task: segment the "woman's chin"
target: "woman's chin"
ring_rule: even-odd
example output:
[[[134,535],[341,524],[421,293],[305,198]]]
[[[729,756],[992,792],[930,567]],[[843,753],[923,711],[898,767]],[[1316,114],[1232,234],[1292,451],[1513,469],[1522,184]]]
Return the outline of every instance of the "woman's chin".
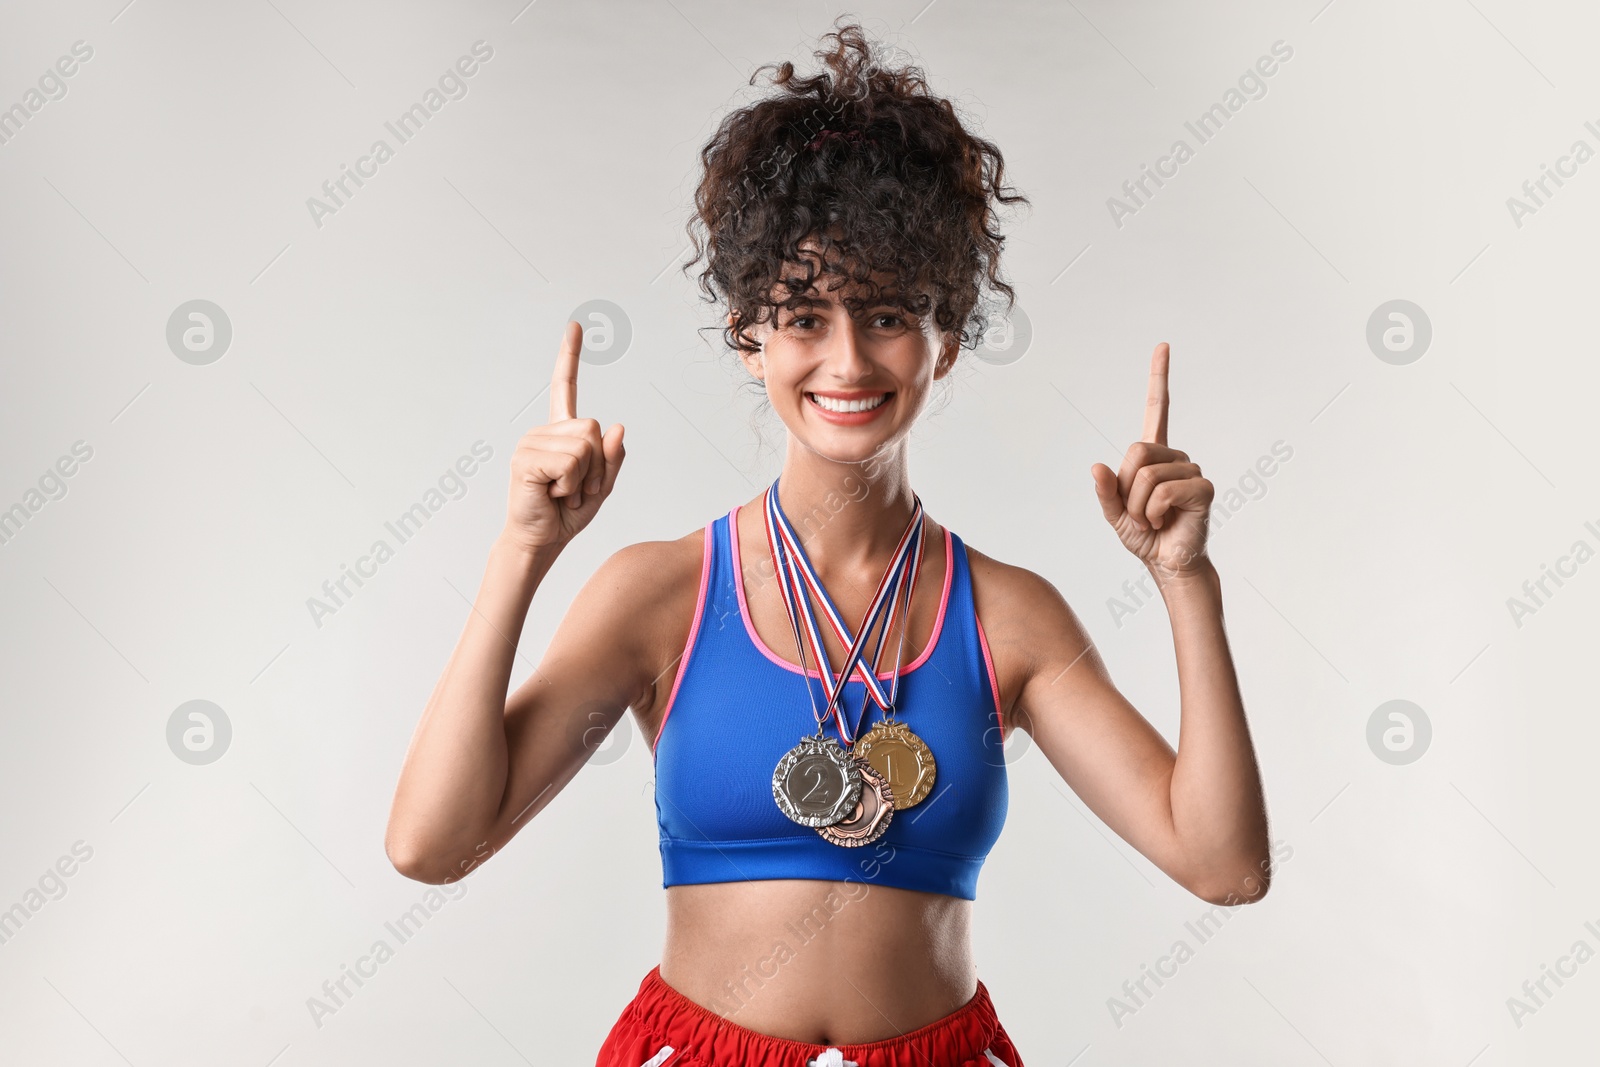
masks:
[[[876,432],[870,434],[848,431],[842,432],[836,427],[807,427],[798,433],[791,425],[788,432],[808,450],[829,461],[844,464],[855,464],[864,463],[882,455],[884,449],[893,441],[893,435]]]

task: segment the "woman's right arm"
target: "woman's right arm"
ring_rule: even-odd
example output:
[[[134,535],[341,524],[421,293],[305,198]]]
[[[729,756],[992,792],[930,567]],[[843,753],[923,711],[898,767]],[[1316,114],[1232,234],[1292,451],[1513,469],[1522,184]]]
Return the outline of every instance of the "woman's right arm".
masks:
[[[407,877],[435,884],[460,878],[499,847],[569,780],[628,706],[648,692],[660,644],[640,610],[638,580],[659,545],[633,545],[613,555],[584,586],[563,619],[539,667],[508,703],[507,694],[518,640],[535,593],[564,546],[587,525],[611,491],[624,455],[620,423],[602,437],[597,421],[574,416],[581,327],[569,322],[551,386],[551,422],[524,435],[513,457],[506,526],[493,545],[480,589],[462,634],[415,728],[398,780],[385,839],[389,860]]]

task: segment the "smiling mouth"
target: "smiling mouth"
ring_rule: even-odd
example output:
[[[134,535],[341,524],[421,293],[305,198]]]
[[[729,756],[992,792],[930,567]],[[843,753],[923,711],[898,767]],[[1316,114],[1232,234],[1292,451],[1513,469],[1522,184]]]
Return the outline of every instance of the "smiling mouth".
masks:
[[[871,410],[885,403],[894,393],[888,392],[869,397],[849,400],[822,396],[807,392],[806,396],[809,400],[825,410],[838,413],[851,413]]]

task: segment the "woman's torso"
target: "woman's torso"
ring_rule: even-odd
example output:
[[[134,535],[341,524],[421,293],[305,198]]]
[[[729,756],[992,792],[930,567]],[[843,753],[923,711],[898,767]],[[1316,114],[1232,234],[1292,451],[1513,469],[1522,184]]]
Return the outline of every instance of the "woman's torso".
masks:
[[[881,1040],[922,1026],[956,1010],[975,993],[976,977],[970,942],[971,899],[978,858],[958,864],[922,847],[952,836],[962,852],[985,854],[1005,816],[1006,796],[994,670],[976,620],[964,546],[929,519],[927,546],[905,643],[899,702],[902,720],[929,739],[942,773],[928,799],[896,814],[882,840],[857,849],[821,849],[831,859],[845,856],[873,876],[834,878],[773,877],[668,886],[668,926],[661,971],[663,979],[691,999],[761,1033],[824,1044]],[[712,649],[765,699],[730,711],[790,717],[794,740],[816,730],[793,650],[795,637],[774,581],[759,507],[746,505],[723,530],[725,550],[737,547],[740,602],[712,588],[701,603],[699,584],[672,599],[681,648]],[[658,679],[651,705],[636,711],[644,735],[657,741],[659,809],[663,776],[691,773],[690,752],[714,747],[728,728],[708,718],[711,702],[690,700],[709,668],[689,661]],[[857,626],[879,574],[829,581],[829,593],[849,627]],[[718,841],[720,809],[691,807],[662,821],[694,829]],[[913,864],[928,861],[910,884],[940,886],[939,892],[886,885],[875,867],[898,860],[902,882]],[[858,680],[848,687],[846,707],[854,718],[864,691]],[[880,672],[893,669],[897,631],[885,643]],[[823,626],[833,671],[843,662],[843,651]],[[750,806],[770,831],[780,814]],[[965,808],[943,792],[964,782]],[[919,706],[925,717],[938,710],[956,722],[918,721]],[[718,558],[728,581],[734,572],[730,552]],[[961,695],[955,704],[937,700],[943,691]],[[917,826],[942,798],[945,807]],[[787,823],[781,831],[815,834]]]

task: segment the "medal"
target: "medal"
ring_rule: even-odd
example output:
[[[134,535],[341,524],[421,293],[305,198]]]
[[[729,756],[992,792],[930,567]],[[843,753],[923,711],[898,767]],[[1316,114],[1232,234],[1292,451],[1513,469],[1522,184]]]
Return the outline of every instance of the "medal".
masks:
[[[903,810],[922,801],[931,791],[936,775],[936,766],[931,751],[926,744],[902,722],[892,718],[879,721],[853,745],[854,756],[865,760],[886,780],[893,794],[893,808]]]
[[[833,844],[845,847],[856,847],[876,841],[887,830],[896,806],[888,781],[867,762],[859,757],[853,757],[858,766],[859,775],[863,783],[860,798],[847,818],[818,828],[818,833]]]
[[[887,783],[892,793],[894,810],[903,810],[921,802],[931,791],[936,775],[936,765],[931,751],[925,742],[895,717],[894,695],[897,691],[898,668],[910,619],[909,600],[912,593],[908,591],[900,644],[901,652],[897,653],[897,672],[887,714],[852,746],[852,753],[869,764]],[[914,563],[909,583],[914,591],[916,564],[920,562],[920,555]]]
[[[781,758],[775,769],[772,780],[773,795],[779,807],[788,818],[802,825],[813,827],[825,827],[842,819],[856,809],[863,789],[863,778],[856,761],[833,739],[823,737],[820,733],[804,738]]]
[[[911,520],[872,599],[858,634],[852,639],[778,506],[776,480],[766,495],[765,519],[768,541],[801,661],[802,675],[817,726],[817,735],[804,738],[778,761],[772,780],[774,800],[788,819],[813,828],[830,843],[851,848],[877,840],[886,831],[895,809],[921,800],[931,786],[932,759],[926,745],[901,726],[927,756],[926,761],[893,760],[892,748],[880,742],[881,769],[853,751],[857,732],[869,699],[892,712],[901,661],[898,655],[889,696],[885,696],[873,670],[893,622],[902,585],[908,589],[906,615],[909,620],[910,595],[924,547],[921,501],[917,500]],[[837,681],[833,677],[802,579],[823,604],[836,636],[848,650]],[[800,624],[802,616],[819,665],[819,674],[828,698],[826,708],[819,713],[811,688]],[[860,672],[867,691],[854,725],[847,721],[841,702],[845,684],[855,670]],[[892,783],[890,771],[900,772],[903,765],[912,769],[905,794],[922,787],[915,799],[902,804]],[[865,644],[886,608],[887,612],[870,667],[864,660]],[[823,723],[831,717],[844,744],[824,736]],[[900,649],[903,654],[905,629],[902,625]]]

